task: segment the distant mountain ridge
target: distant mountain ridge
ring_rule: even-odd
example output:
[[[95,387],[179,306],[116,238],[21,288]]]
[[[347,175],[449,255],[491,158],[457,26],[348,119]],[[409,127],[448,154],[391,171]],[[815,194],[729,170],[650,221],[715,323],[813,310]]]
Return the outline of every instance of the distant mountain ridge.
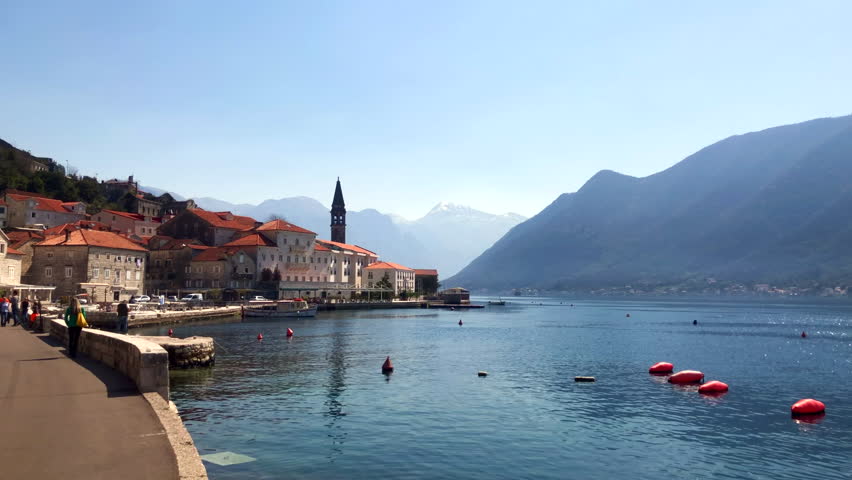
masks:
[[[537,215],[514,228],[448,282],[477,289],[534,288],[560,290],[578,290],[632,285],[660,285],[721,280],[752,283],[798,284],[810,282],[852,283],[852,223],[847,220],[852,204],[852,116],[821,119],[730,137],[707,147],[662,172],[641,179],[605,170],[597,173],[575,193],[563,194]]]
[[[422,218],[410,221],[396,215],[382,213],[374,209],[347,212],[347,242],[360,245],[379,253],[381,258],[415,268],[437,268],[442,278],[453,275],[513,227],[526,219],[518,214],[495,215],[447,202],[441,202]],[[234,204],[214,198],[204,197],[194,199],[201,208],[214,211],[230,211],[235,214],[250,216],[263,222],[274,216],[282,217],[295,224],[316,232],[320,238],[330,238],[330,209],[313,198],[303,196],[266,200],[257,205],[245,204]],[[152,193],[163,191],[155,187],[140,187]],[[180,194],[170,193],[177,198]]]

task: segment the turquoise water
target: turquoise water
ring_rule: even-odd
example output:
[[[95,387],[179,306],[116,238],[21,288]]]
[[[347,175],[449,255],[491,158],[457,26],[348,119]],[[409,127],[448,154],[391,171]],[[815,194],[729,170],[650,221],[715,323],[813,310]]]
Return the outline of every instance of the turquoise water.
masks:
[[[852,308],[843,306],[774,305],[641,302],[578,302],[571,308],[570,300],[521,298],[479,311],[405,310],[322,314],[314,319],[289,319],[179,326],[175,334],[213,336],[217,343],[217,365],[210,370],[173,372],[172,395],[201,453],[236,452],[256,459],[239,465],[220,466],[205,462],[212,479],[459,478],[470,479],[563,478],[850,478],[852,455]],[[695,387],[679,387],[647,374],[647,368],[657,361],[672,361],[677,369],[697,369],[732,386],[729,393],[720,397],[701,396]],[[827,404],[827,416],[814,422],[796,421],[789,414],[790,404],[811,396]],[[385,356],[390,355],[397,370],[387,378],[379,372]],[[597,383],[574,383],[576,375],[596,375]],[[297,333],[290,341],[284,336],[287,326]],[[489,377],[478,378],[477,370],[488,370]]]

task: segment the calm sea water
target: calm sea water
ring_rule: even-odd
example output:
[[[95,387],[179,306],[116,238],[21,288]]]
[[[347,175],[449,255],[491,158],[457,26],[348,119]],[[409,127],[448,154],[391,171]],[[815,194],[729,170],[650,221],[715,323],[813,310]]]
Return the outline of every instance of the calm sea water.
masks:
[[[172,395],[201,453],[234,452],[254,457],[257,461],[224,467],[206,464],[212,479],[461,478],[467,479],[720,478],[849,478],[852,473],[852,308],[841,306],[801,306],[667,302],[576,302],[572,308],[569,300],[523,298],[477,311],[405,310],[323,314],[314,319],[287,319],[179,326],[175,334],[212,336],[217,342],[217,364],[210,370],[173,372]],[[679,387],[647,374],[647,367],[658,361],[672,361],[677,369],[697,369],[732,386],[729,393],[720,397],[701,396],[695,387]],[[790,404],[809,396],[827,403],[827,416],[814,423],[795,421],[789,414]],[[386,354],[391,356],[397,370],[387,378],[379,372]],[[574,383],[576,375],[595,375],[597,383]],[[294,339],[284,337],[287,326],[296,330]],[[477,377],[478,369],[490,372],[488,378]]]

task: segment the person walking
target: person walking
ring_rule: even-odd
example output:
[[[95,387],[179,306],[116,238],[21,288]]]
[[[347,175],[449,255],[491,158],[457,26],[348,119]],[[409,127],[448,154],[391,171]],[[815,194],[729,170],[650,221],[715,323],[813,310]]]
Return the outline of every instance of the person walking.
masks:
[[[83,325],[78,325],[78,318],[81,313],[85,320],[85,311],[81,306],[77,298],[72,298],[72,300],[64,315],[64,319],[68,329],[68,338],[69,342],[68,347],[68,353],[71,358],[76,358],[79,339]]]
[[[11,314],[13,322],[13,326],[19,325],[21,320],[20,319],[19,301],[18,292],[13,290],[13,294],[10,301],[11,305]]]
[[[30,311],[29,313],[30,306],[30,301],[29,297],[23,297],[21,304],[21,310],[20,315],[22,319],[21,323],[25,328],[33,326],[29,319]]]
[[[116,331],[119,333],[126,334],[128,330],[128,323],[129,309],[126,301],[122,300],[117,307],[117,312]]]
[[[9,309],[10,311],[8,299],[4,297],[0,297],[0,326],[5,327],[8,321],[9,317]]]

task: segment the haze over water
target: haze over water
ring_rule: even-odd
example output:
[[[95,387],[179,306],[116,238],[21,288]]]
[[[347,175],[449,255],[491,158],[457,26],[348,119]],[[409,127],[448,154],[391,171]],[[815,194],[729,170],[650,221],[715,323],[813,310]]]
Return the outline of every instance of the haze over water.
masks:
[[[480,311],[405,310],[323,314],[316,318],[181,326],[175,329],[178,336],[204,335],[216,338],[218,362],[212,370],[173,372],[171,393],[201,454],[230,451],[257,458],[254,462],[224,467],[206,463],[211,478],[414,478],[848,478],[852,465],[852,306],[783,305],[676,302],[578,302],[570,308],[571,300],[515,298],[506,307],[489,307]],[[700,396],[696,387],[676,387],[646,371],[656,361],[673,361],[676,370],[697,369],[732,386],[729,393],[720,397]],[[798,422],[790,418],[790,404],[811,396],[827,404],[827,415],[818,423]],[[385,355],[391,355],[397,370],[388,378],[378,372]],[[574,383],[575,375],[594,375],[598,381],[592,384]],[[295,329],[295,339],[285,340],[286,327]],[[478,369],[491,372],[487,378],[476,377]]]

